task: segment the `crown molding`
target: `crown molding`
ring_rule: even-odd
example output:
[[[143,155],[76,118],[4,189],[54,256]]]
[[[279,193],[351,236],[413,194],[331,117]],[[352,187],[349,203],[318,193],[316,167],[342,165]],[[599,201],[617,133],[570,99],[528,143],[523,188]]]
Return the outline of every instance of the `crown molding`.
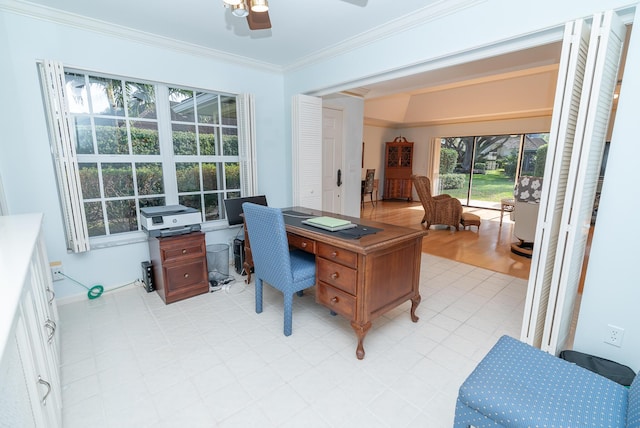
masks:
[[[274,64],[255,60],[242,56],[220,51],[154,34],[136,30],[115,24],[102,21],[48,7],[26,2],[20,2],[13,0],[0,0],[0,10],[62,25],[82,30],[86,30],[148,45],[172,50],[181,53],[210,58],[215,58],[240,65],[258,69],[282,73],[283,67]]]
[[[429,5],[417,11],[391,21],[353,37],[340,42],[334,45],[318,51],[284,67],[284,71],[293,71],[335,56],[347,53],[363,46],[385,38],[411,29],[425,24],[426,23],[474,6],[478,4],[486,2],[488,0],[440,0]]]

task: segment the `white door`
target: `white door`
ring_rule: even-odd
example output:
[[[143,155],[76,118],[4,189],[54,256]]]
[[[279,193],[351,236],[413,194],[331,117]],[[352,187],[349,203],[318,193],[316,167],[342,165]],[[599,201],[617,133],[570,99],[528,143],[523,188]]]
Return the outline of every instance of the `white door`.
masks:
[[[594,15],[591,34],[590,47],[587,59],[587,69],[591,72],[585,75],[578,118],[578,125],[574,141],[564,206],[572,208],[563,210],[552,281],[555,286],[551,289],[545,322],[542,349],[555,355],[565,347],[569,334],[590,225],[598,178],[613,101],[613,97],[626,30],[624,25],[613,12]]]
[[[620,54],[624,37],[624,26],[612,12],[594,15],[592,29],[585,21],[580,20],[567,24],[563,43],[543,186],[521,335],[521,339],[554,355],[564,347],[570,328],[570,323],[583,261],[589,221],[598,173],[617,75]]]
[[[331,108],[323,108],[322,154],[322,209],[326,211],[342,214],[343,176],[344,169],[342,164],[343,156],[343,111]]]

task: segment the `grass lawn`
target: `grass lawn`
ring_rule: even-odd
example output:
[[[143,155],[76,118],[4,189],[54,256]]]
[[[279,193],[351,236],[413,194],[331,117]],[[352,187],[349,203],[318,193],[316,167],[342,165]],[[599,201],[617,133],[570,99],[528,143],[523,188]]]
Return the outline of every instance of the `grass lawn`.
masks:
[[[473,174],[473,185],[471,191],[471,199],[492,202],[498,202],[503,198],[508,198],[513,197],[514,183],[513,178],[506,177],[503,170],[496,170],[492,171],[488,171],[484,174]],[[459,189],[446,189],[441,192],[446,193],[454,197],[466,200],[467,196],[468,178],[466,178],[464,187]]]

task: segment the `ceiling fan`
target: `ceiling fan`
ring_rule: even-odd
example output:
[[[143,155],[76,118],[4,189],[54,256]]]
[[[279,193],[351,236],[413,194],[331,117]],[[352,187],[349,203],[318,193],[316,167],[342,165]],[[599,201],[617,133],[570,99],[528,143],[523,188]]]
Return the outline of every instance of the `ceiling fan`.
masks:
[[[251,30],[271,29],[271,24],[268,12],[268,0],[223,0],[225,7],[230,8],[234,16],[247,18],[248,25]]]

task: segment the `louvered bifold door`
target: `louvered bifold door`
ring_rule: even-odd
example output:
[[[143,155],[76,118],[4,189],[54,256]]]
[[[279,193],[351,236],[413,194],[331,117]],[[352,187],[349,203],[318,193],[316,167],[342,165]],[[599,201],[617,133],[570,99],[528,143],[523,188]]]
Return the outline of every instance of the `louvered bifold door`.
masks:
[[[293,205],[322,210],[322,99],[315,97],[303,95],[294,95],[292,99],[292,195]]]
[[[560,61],[545,170],[532,257],[521,335],[521,340],[534,346],[541,347],[548,302],[550,291],[556,250],[564,200],[575,133],[589,42],[590,26],[583,19],[566,24]]]
[[[625,26],[613,12],[608,12],[594,15],[577,125],[572,154],[559,234],[551,283],[554,285],[550,291],[544,331],[542,349],[555,355],[565,347],[570,331],[574,305],[577,294],[592,215],[593,206],[606,135],[613,102],[613,97],[626,30]]]

